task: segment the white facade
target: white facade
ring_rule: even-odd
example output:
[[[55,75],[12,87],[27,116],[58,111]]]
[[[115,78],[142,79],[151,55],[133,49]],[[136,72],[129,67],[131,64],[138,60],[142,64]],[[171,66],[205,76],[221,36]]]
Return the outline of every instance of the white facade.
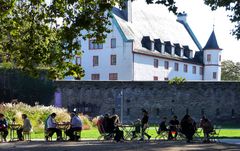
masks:
[[[80,63],[85,71],[85,76],[80,80],[122,80],[135,81],[170,80],[176,77],[181,77],[191,81],[198,80],[214,80],[219,81],[221,78],[221,61],[219,58],[221,54],[221,51],[208,49],[200,51],[202,55],[203,60],[198,62],[194,55],[198,48],[187,31],[183,26],[170,16],[168,18],[159,7],[152,9],[153,5],[144,6],[144,10],[136,4],[140,1],[136,0],[132,6],[136,6],[126,12],[132,14],[125,19],[121,15],[122,10],[118,10],[112,14],[114,14],[110,28],[112,32],[108,34],[105,42],[100,49],[90,49],[90,40],[81,40],[81,46],[83,51]],[[159,38],[162,45],[159,49],[155,47],[155,43]],[[171,44],[170,52],[166,53],[167,46],[166,42]],[[111,42],[112,38],[116,40],[116,47],[113,48]],[[180,45],[181,49],[179,54],[177,54],[177,50],[175,44]],[[111,56],[114,56],[116,60],[114,64],[110,63],[112,62]],[[207,60],[207,55],[211,55],[211,61]],[[189,52],[188,54],[183,55],[183,51]],[[149,41],[142,41],[149,39],[146,37],[150,37]],[[168,67],[165,66],[167,61]],[[216,75],[212,75],[216,72]],[[96,62],[96,57],[98,61]]]
[[[112,31],[113,32],[109,33],[104,44],[102,49],[89,49],[89,39],[87,40],[81,40],[81,44],[83,52],[82,56],[81,63],[82,66],[85,71],[85,75],[82,80],[92,80],[92,75],[95,74],[99,74],[99,80],[109,80],[109,74],[114,73],[118,74],[117,75],[117,80],[132,80],[133,74],[132,70],[133,66],[132,58],[133,55],[131,49],[132,51],[132,42],[130,41],[124,41],[121,35],[116,26],[114,23],[111,27]],[[111,65],[111,55],[116,55],[116,65]],[[98,65],[94,66],[93,63],[93,56],[98,56]],[[116,39],[116,48],[111,48],[111,39]]]
[[[134,57],[134,80],[137,81],[149,81],[154,80],[154,77],[161,81],[166,80],[170,80],[176,77],[181,77],[186,79],[187,80],[202,80],[202,75],[200,71],[201,65],[194,64],[183,62],[179,62],[181,61],[167,59],[149,56],[139,54],[135,54]],[[154,67],[154,59],[158,59],[158,67]],[[168,62],[168,69],[165,68],[165,61]],[[187,70],[184,71],[184,64],[187,65]],[[178,68],[174,69],[177,63]],[[193,68],[197,69],[193,72]]]
[[[204,80],[216,81],[220,81],[221,79],[221,50],[213,49],[208,49],[204,50]]]

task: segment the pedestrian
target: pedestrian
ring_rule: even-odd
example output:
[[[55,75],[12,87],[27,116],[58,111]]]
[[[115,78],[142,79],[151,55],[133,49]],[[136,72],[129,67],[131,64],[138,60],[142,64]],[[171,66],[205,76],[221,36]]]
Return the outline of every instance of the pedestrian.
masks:
[[[181,132],[186,136],[187,140],[188,143],[193,140],[193,136],[196,131],[196,122],[192,119],[190,115],[186,114],[181,121]]]
[[[213,133],[213,128],[214,130],[212,123],[208,120],[206,116],[203,116],[200,121],[200,126],[203,130],[204,135],[204,139],[203,142],[205,143],[209,143],[210,142],[209,135],[212,131]]]
[[[146,129],[148,128],[148,118],[149,120],[148,112],[144,109],[142,109],[143,116],[141,122],[142,136],[140,140],[143,141],[144,140],[144,136],[145,134],[148,138],[149,141],[151,137],[150,135],[146,133]]]

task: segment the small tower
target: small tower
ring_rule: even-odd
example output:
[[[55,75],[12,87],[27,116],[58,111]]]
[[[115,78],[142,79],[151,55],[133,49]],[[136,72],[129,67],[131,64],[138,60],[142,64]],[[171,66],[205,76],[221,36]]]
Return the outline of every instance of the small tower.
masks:
[[[214,31],[215,30],[213,30],[210,37],[207,42],[207,43],[203,49],[203,55],[204,71],[204,75],[203,79],[207,81],[209,80],[216,81],[220,81],[221,79],[221,53],[222,49],[220,48],[219,48]]]

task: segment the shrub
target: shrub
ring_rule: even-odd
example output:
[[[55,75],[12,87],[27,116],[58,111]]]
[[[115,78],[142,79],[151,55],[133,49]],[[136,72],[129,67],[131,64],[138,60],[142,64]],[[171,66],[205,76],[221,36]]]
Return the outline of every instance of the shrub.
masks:
[[[27,114],[32,124],[34,132],[42,132],[44,128],[44,125],[45,121],[50,114],[54,112],[57,114],[56,119],[57,122],[65,122],[70,121],[70,116],[66,109],[64,108],[59,108],[51,106],[46,106],[40,105],[32,106],[19,102],[21,103],[15,104],[10,103],[2,104],[0,106],[0,113],[3,113],[8,121],[10,123],[11,123],[13,118],[17,119],[16,120],[16,123],[18,123],[22,124],[22,120],[21,115],[23,114]],[[83,129],[90,129],[92,128],[92,124],[91,122],[86,115],[81,115],[80,117],[83,123]]]
[[[185,78],[179,77],[174,77],[174,78],[168,81],[168,84],[172,85],[173,84],[177,84],[178,85],[182,84],[187,80]]]

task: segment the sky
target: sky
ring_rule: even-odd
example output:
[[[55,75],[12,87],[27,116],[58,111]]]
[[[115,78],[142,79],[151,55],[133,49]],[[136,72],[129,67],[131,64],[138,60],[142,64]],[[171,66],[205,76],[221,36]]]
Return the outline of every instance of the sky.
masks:
[[[232,13],[226,11],[222,8],[216,11],[211,11],[211,9],[209,6],[205,5],[203,0],[176,0],[179,11],[185,11],[187,14],[187,21],[189,25],[198,39],[202,46],[203,47],[204,47],[213,29],[213,24],[215,33],[218,43],[219,47],[223,49],[222,54],[222,59],[225,60],[231,60],[235,62],[240,62],[240,40],[238,40],[233,36],[230,33],[234,26],[234,24],[230,22],[229,18],[226,16]]]

